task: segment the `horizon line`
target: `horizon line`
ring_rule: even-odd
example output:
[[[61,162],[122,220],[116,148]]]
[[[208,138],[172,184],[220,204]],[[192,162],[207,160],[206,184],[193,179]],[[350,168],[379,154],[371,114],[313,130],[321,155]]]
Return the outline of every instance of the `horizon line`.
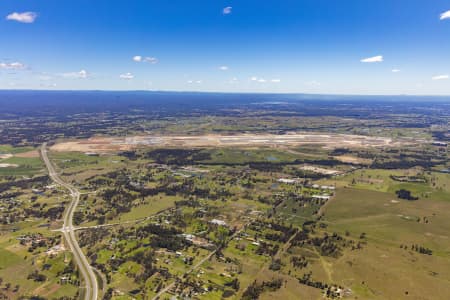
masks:
[[[377,94],[363,94],[357,93],[353,94],[339,93],[315,93],[293,92],[252,92],[248,91],[236,92],[214,91],[203,91],[181,90],[119,90],[97,89],[4,89],[0,88],[0,92],[111,92],[124,93],[135,92],[144,93],[142,92],[151,93],[185,93],[208,94],[240,95],[294,95],[317,96],[330,96],[373,97],[450,97],[450,94]]]

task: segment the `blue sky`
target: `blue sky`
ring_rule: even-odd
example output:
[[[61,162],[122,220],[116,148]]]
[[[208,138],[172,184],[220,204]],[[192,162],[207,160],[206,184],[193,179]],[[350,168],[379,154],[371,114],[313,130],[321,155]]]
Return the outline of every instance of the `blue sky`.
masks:
[[[450,94],[450,0],[428,1],[420,0],[307,0],[248,0],[144,1],[79,0],[75,1],[53,0],[1,0],[0,8],[0,89],[91,89],[114,90],[167,90],[190,91],[328,93],[341,94]]]

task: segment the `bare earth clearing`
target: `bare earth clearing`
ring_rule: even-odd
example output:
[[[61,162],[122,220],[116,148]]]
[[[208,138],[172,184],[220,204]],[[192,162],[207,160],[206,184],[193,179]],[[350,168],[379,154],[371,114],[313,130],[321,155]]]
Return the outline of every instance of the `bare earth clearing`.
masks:
[[[336,175],[342,172],[339,171],[330,169],[322,168],[314,166],[308,165],[306,165],[299,168],[306,171],[311,171],[313,172],[322,174],[327,175]]]
[[[39,152],[35,150],[30,151],[16,154],[14,155],[15,157],[24,158],[35,158],[39,157]]]
[[[333,158],[342,162],[347,163],[353,163],[369,165],[373,162],[372,161],[371,159],[367,159],[356,157],[351,156],[347,155],[343,155],[339,156],[334,156]]]
[[[19,165],[15,164],[4,163],[0,163],[0,168],[9,168],[13,167],[14,168],[19,167]]]
[[[378,147],[383,147],[387,146],[392,147],[403,145],[407,143],[403,141],[395,141],[391,138],[336,134],[291,133],[284,135],[263,135],[245,134],[224,136],[220,135],[184,136],[144,136],[122,137],[97,137],[83,140],[63,142],[52,146],[50,150],[57,151],[103,152],[114,151],[121,151],[133,149],[140,146],[169,147],[215,147],[250,146],[292,146],[316,144],[326,148],[349,147],[355,148]]]

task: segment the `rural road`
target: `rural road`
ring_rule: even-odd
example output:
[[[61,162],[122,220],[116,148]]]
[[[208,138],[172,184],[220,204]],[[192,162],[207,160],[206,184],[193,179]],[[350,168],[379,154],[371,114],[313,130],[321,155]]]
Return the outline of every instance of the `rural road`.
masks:
[[[85,300],[98,300],[98,285],[97,278],[93,269],[90,265],[86,257],[80,248],[74,232],[73,220],[73,216],[80,200],[80,192],[73,186],[63,181],[58,175],[48,157],[47,152],[47,145],[45,142],[41,148],[41,156],[45,164],[51,179],[56,183],[67,189],[70,193],[72,200],[69,206],[65,211],[63,219],[65,219],[61,230],[73,254],[74,258],[86,285],[86,289],[84,297]]]

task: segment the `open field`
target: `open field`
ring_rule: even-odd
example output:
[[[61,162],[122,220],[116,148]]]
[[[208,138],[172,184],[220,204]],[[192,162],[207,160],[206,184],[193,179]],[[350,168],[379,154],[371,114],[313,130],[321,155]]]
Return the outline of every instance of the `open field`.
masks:
[[[41,173],[41,174],[45,172],[44,166],[39,158],[40,157],[22,157],[14,156],[0,161],[0,175],[33,175]]]
[[[364,190],[342,189],[337,191],[336,199],[328,205],[325,211],[324,223],[328,225],[328,229],[343,234],[347,232],[352,236],[366,235],[367,243],[361,252],[345,252],[341,258],[330,261],[330,271],[334,281],[351,288],[356,296],[367,299],[445,299],[450,293],[450,240],[449,236],[450,228],[450,202],[430,199],[426,199],[415,201],[395,200],[391,193]],[[411,245],[420,245],[434,250],[432,256],[420,254],[411,249]],[[408,246],[407,250],[403,249],[404,244]]]
[[[80,244],[90,263],[109,279],[104,293],[114,299],[142,299],[155,296],[163,288],[163,297],[196,295],[200,299],[267,299],[271,297],[290,299],[321,299],[326,294],[352,299],[421,299],[421,291],[426,290],[438,297],[448,293],[449,231],[450,175],[427,169],[428,157],[436,157],[437,149],[427,146],[398,148],[395,143],[383,146],[365,143],[344,148],[321,144],[302,144],[296,139],[285,147],[271,144],[244,146],[239,143],[227,148],[217,136],[207,147],[204,138],[189,140],[188,144],[165,146],[144,146],[141,141],[127,144],[128,151],[109,148],[110,138],[100,139],[103,150],[69,151],[51,150],[50,157],[62,178],[82,191],[80,203],[74,215],[74,224]],[[63,295],[77,290],[75,285],[60,285],[55,275],[67,262],[52,260],[53,269],[46,272],[48,280],[41,286],[19,276],[24,294],[34,292],[46,297],[52,293]],[[51,194],[51,189],[37,196],[36,207],[57,207],[59,202]],[[425,165],[404,169],[381,169],[374,165],[383,161]],[[7,271],[24,263],[4,251],[4,261],[0,261]],[[397,198],[396,190],[406,189],[420,200],[410,201]],[[21,212],[21,207],[28,208],[26,195],[21,195],[12,213]],[[446,162],[442,153],[433,168],[439,170]],[[14,156],[5,160],[20,161],[38,159]],[[431,251],[432,255],[418,253],[416,246]],[[57,257],[70,254],[67,247],[57,253]],[[17,242],[12,241],[4,250],[17,248]],[[91,147],[91,140],[74,142]],[[384,284],[385,276],[392,277],[392,283]],[[58,228],[59,223],[56,219],[51,228]],[[277,144],[283,135],[273,137]],[[60,199],[69,201],[67,195]]]
[[[8,145],[0,145],[0,175],[19,175],[26,176],[33,175],[44,172],[44,167],[39,157],[39,153],[31,147],[15,147]]]
[[[62,231],[63,217],[70,207],[71,194],[52,183],[36,149],[46,140],[52,147],[48,154],[58,177],[80,193],[79,203],[73,211],[73,226],[66,225],[66,232],[73,232],[88,263],[98,273],[99,297],[109,300],[130,299],[177,299],[234,300],[276,299],[296,300],[335,299],[441,300],[450,295],[450,166],[447,143],[449,136],[447,105],[410,103],[412,112],[405,112],[405,106],[392,102],[373,104],[355,103],[288,102],[284,104],[256,103],[252,101],[231,107],[208,104],[202,108],[156,107],[149,102],[106,112],[103,106],[95,111],[58,110],[45,116],[24,111],[0,126],[2,144],[0,148],[0,278],[0,297],[16,299],[38,296],[42,299],[73,299],[85,296],[83,277]],[[29,115],[24,122],[21,114]]]
[[[318,144],[322,147],[332,148],[341,147],[357,147],[368,148],[373,147],[398,146],[411,143],[406,141],[394,140],[390,138],[335,134],[318,134],[296,133],[281,135],[256,135],[246,134],[225,136],[219,135],[185,136],[138,136],[122,138],[116,138],[98,137],[85,140],[64,142],[58,143],[50,148],[54,151],[70,151],[93,152],[99,152],[135,149],[140,146],[167,147],[223,147],[244,146],[248,147],[257,146],[292,146]]]

